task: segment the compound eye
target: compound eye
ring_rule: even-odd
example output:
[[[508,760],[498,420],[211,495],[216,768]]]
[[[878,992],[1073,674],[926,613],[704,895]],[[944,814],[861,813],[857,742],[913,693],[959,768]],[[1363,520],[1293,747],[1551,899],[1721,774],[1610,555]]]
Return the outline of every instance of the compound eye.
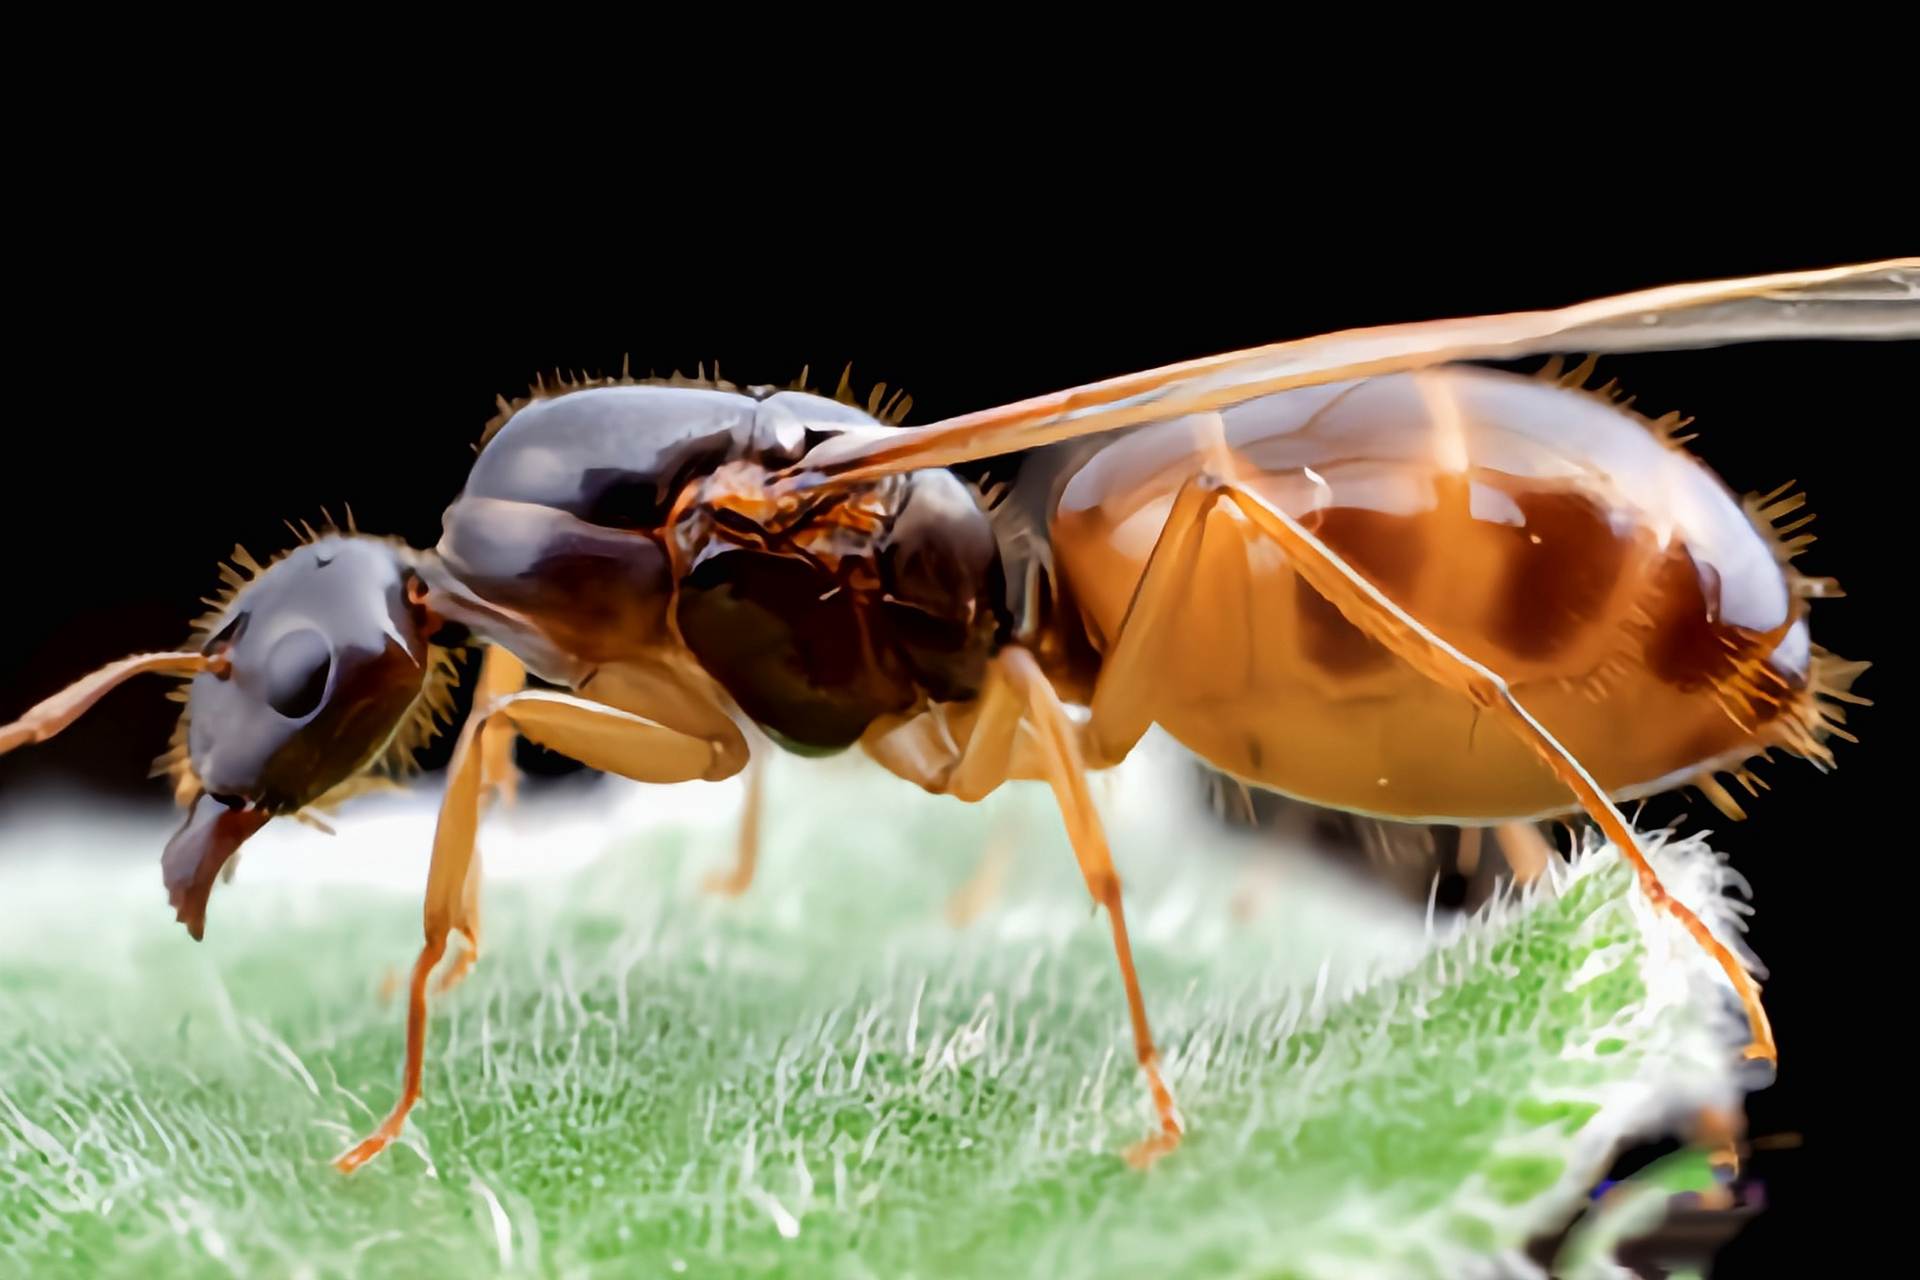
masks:
[[[311,628],[289,633],[276,643],[266,659],[267,702],[276,712],[287,718],[297,720],[307,717],[318,708],[326,692],[332,664],[331,646],[320,632]]]

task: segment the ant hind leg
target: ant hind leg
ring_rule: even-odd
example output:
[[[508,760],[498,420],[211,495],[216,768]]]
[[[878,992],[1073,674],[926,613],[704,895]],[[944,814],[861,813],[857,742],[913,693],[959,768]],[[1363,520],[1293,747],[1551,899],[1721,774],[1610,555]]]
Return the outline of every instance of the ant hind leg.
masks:
[[[1256,528],[1280,546],[1300,575],[1354,625],[1433,680],[1475,699],[1536,750],[1631,865],[1644,895],[1657,910],[1674,918],[1718,965],[1739,994],[1752,1030],[1747,1057],[1775,1060],[1775,1044],[1756,982],[1736,956],[1685,906],[1667,892],[1632,832],[1631,825],[1587,771],[1516,699],[1504,680],[1434,635],[1285,512],[1236,478],[1241,466],[1216,432],[1200,441],[1211,469],[1181,487],[1146,565],[1128,613],[1094,690],[1091,716],[1081,731],[1086,755],[1100,765],[1119,760],[1138,742],[1153,721],[1150,693],[1160,637],[1156,623],[1180,607],[1199,556],[1207,513],[1221,500],[1230,500]],[[1506,826],[1496,836],[1522,884],[1538,877],[1553,852],[1540,835]]]
[[[1434,681],[1458,691],[1489,711],[1536,751],[1633,868],[1643,894],[1656,910],[1676,920],[1718,965],[1739,994],[1750,1024],[1751,1040],[1745,1056],[1776,1061],[1776,1047],[1757,984],[1744,965],[1689,908],[1668,893],[1633,833],[1630,823],[1584,766],[1518,701],[1504,679],[1441,639],[1390,599],[1291,516],[1252,489],[1231,480],[1203,476],[1201,483],[1226,495],[1255,527],[1282,547],[1296,571],[1354,625]]]

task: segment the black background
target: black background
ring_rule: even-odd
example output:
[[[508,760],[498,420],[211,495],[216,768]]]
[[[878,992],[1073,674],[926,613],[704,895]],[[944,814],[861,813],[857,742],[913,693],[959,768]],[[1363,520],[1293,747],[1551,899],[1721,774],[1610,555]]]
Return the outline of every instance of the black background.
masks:
[[[1065,173],[1052,200],[935,182],[876,183],[778,171],[722,179],[710,165],[597,161],[460,184],[439,200],[341,172],[207,193],[131,177],[43,207],[40,234],[16,247],[6,429],[0,436],[0,720],[114,656],[176,645],[236,540],[263,558],[290,540],[281,523],[351,506],[360,527],[431,546],[497,393],[518,394],[540,370],[692,369],[715,358],[734,381],[788,381],[806,364],[829,385],[849,360],[859,388],[881,379],[913,393],[915,423],[1182,358],[1351,326],[1541,307],[1681,280],[1820,266],[1914,252],[1915,245],[1861,231],[1857,219],[1775,204],[1760,227],[1736,207],[1676,207],[1593,234],[1559,225],[1551,211],[1505,206],[1443,228],[1414,200],[1348,207],[1218,191],[1161,208],[1079,198]],[[1841,744],[1832,776],[1795,760],[1772,766],[1750,822],[1731,826],[1696,799],[1655,808],[1712,826],[1754,885],[1760,910],[1750,936],[1773,972],[1766,991],[1784,1053],[1780,1083],[1751,1100],[1754,1133],[1803,1133],[1803,1147],[1759,1158],[1773,1208],[1727,1252],[1720,1275],[1763,1274],[1779,1249],[1838,1229],[1823,1197],[1862,1180],[1889,1114],[1878,1066],[1909,1002],[1878,940],[1901,932],[1909,899],[1886,879],[1904,858],[1904,702],[1893,685],[1907,645],[1905,576],[1913,559],[1914,344],[1786,344],[1603,361],[1652,414],[1676,408],[1697,416],[1698,451],[1742,492],[1799,479],[1820,515],[1805,570],[1841,577],[1850,597],[1816,606],[1815,639],[1844,655],[1877,661],[1858,688],[1880,704],[1855,714],[1861,745]],[[0,804],[71,784],[160,802],[146,767],[165,745],[173,709],[156,680],[121,688],[61,739],[0,760]]]

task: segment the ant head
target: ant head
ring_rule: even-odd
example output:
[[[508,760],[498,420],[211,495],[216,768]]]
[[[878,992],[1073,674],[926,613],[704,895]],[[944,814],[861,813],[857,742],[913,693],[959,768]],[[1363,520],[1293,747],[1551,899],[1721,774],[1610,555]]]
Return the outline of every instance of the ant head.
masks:
[[[181,920],[198,938],[213,878],[245,839],[272,817],[292,814],[358,785],[362,775],[379,766],[404,767],[434,731],[436,716],[447,712],[453,656],[435,642],[452,634],[426,607],[412,552],[401,545],[356,534],[327,533],[304,543],[263,568],[239,552],[240,571],[227,570],[229,590],[197,628],[194,645],[205,662],[180,696],[186,704],[171,751],[158,766],[173,777],[177,799],[192,811],[163,854],[163,873]]]
[[[56,735],[116,686],[141,673],[186,675],[191,683],[173,696],[186,704],[170,750],[155,767],[172,778],[177,801],[191,812],[162,855],[163,876],[181,920],[198,939],[213,879],[247,838],[270,818],[332,803],[367,785],[369,770],[406,768],[450,712],[456,657],[449,647],[465,644],[464,629],[441,620],[426,604],[427,590],[415,567],[420,555],[398,543],[332,530],[320,535],[308,529],[306,542],[264,567],[236,547],[236,567],[222,569],[228,586],[182,651],[130,655],[74,682],[0,730],[0,753]]]
[[[198,789],[229,808],[254,807],[273,815],[296,813],[379,761],[425,696],[436,665],[432,639],[441,626],[425,608],[410,550],[365,536],[332,534],[305,543],[243,581],[202,622],[196,639],[207,664],[185,691],[186,709],[170,766],[182,797]]]

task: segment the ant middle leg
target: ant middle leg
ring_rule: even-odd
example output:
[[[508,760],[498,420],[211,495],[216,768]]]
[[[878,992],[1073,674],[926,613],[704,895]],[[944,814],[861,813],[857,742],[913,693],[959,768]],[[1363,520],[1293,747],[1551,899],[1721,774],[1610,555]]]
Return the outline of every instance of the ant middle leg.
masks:
[[[1001,896],[1017,839],[1012,821],[1003,810],[995,814],[987,836],[985,851],[967,881],[949,896],[945,909],[946,918],[955,928],[965,928],[992,906]]]
[[[930,791],[976,802],[1009,780],[1046,781],[1052,790],[1083,877],[1094,902],[1106,909],[1126,995],[1137,1058],[1146,1077],[1158,1124],[1157,1132],[1126,1150],[1126,1160],[1141,1169],[1178,1147],[1184,1130],[1171,1092],[1164,1081],[1144,1004],[1124,915],[1121,885],[1090,790],[1075,725],[1031,653],[1011,645],[995,656],[980,696],[956,716],[960,742],[958,755],[930,748],[925,715],[891,728],[867,744],[868,753],[890,770]]]
[[[1077,728],[1033,656],[1022,648],[1008,647],[995,664],[1023,702],[1053,790],[1065,820],[1073,849],[1092,898],[1107,911],[1127,997],[1138,1063],[1146,1076],[1160,1131],[1129,1148],[1125,1159],[1143,1169],[1178,1147],[1184,1130],[1173,1097],[1160,1071],[1159,1054],[1152,1037],[1124,917],[1121,882],[1113,866],[1105,834],[1087,786],[1087,769],[1081,755]]]
[[[750,754],[744,773],[746,793],[742,816],[738,831],[735,864],[728,872],[710,872],[703,882],[703,891],[717,896],[739,897],[750,887],[755,875],[759,850],[767,752],[763,750]]]
[[[889,771],[934,794],[947,795],[971,803],[984,800],[1007,781],[1047,781],[1050,776],[1030,726],[1023,719],[1019,699],[1007,682],[992,674],[976,700],[883,725],[862,744],[869,755]],[[965,883],[950,893],[943,912],[955,928],[965,928],[992,906],[1001,894],[1017,840],[1016,823],[1003,811],[994,816],[982,854]]]
[[[1556,850],[1537,825],[1529,823],[1506,823],[1494,829],[1495,839],[1511,871],[1514,883],[1518,886],[1529,885],[1538,879],[1557,856]]]

